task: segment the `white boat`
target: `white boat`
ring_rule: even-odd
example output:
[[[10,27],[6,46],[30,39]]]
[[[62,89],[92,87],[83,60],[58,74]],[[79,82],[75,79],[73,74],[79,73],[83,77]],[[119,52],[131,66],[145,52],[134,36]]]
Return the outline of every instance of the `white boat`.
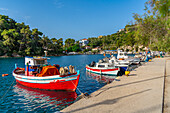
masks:
[[[118,50],[117,59],[119,60],[123,59],[121,60],[126,59],[130,58],[129,57],[127,54],[127,52],[124,52],[120,50]]]
[[[120,71],[123,75],[125,72],[125,70],[126,72],[131,64],[129,61],[123,60],[118,60],[112,55],[109,61],[109,63],[114,63],[114,65],[119,67],[120,69]]]
[[[120,68],[116,66],[115,67],[113,63],[106,62],[102,60],[98,60],[100,61],[97,63],[93,62],[89,65],[86,65],[86,70],[90,72],[98,74],[105,75],[117,76],[118,73],[120,69],[118,69]]]
[[[118,49],[118,53],[117,58],[119,62],[129,62],[131,64],[140,64],[140,59],[138,58],[131,57],[127,55],[127,52],[123,52],[119,50]]]

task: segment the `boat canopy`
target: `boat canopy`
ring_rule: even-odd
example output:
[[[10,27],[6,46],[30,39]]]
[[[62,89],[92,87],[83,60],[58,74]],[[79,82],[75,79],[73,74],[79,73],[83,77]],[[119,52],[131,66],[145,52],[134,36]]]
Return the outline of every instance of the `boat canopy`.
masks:
[[[45,66],[43,67],[41,72],[37,74],[38,77],[51,76],[55,75],[59,75],[60,74],[57,68],[54,66],[48,65],[50,66]]]
[[[48,58],[46,57],[25,57],[25,66],[28,62],[29,64],[29,65],[33,66],[42,65],[48,64],[47,61]]]

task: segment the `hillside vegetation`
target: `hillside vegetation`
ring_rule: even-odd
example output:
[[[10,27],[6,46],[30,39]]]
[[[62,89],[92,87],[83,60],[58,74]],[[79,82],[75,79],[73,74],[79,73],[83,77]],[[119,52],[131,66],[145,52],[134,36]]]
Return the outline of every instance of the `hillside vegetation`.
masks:
[[[170,13],[169,8],[170,4],[170,0],[151,0],[145,3],[145,13],[142,15],[134,14],[134,21],[130,24],[126,25],[124,29],[115,33],[105,36],[96,37],[92,37],[88,38],[90,44],[88,44],[91,48],[98,47],[102,47],[103,50],[114,50],[118,48],[129,46],[134,48],[143,45],[143,47],[148,47],[152,50],[163,51],[170,51],[170,19],[169,17]],[[58,39],[54,38],[48,38],[48,36],[43,35],[43,33],[36,28],[34,29],[30,29],[29,25],[25,25],[24,23],[18,23],[13,19],[9,18],[9,17],[4,15],[0,15],[0,56],[6,55],[7,56],[13,56],[17,55],[24,56],[44,55],[44,50],[48,50],[48,54],[55,55],[62,54],[63,50],[67,50],[68,52],[75,51],[77,52],[81,50],[79,46],[79,42],[74,39],[69,38],[65,40],[65,44],[63,47],[63,39],[61,38]]]

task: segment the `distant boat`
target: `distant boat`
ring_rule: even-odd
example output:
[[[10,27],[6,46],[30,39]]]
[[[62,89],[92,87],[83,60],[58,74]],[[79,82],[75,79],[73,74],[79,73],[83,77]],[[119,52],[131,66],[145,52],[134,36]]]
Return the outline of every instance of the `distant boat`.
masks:
[[[118,61],[122,61],[127,62],[127,61],[131,64],[136,64],[134,65],[140,64],[140,60],[141,61],[139,58],[131,57],[127,55],[127,52],[122,52],[124,51],[119,50],[117,55],[117,59]]]
[[[71,73],[69,72],[67,72],[63,74],[60,72],[62,72],[61,67],[59,71],[59,65],[52,66],[47,64],[47,58],[45,57],[25,57],[25,68],[21,68],[17,67],[13,72],[13,76],[15,77],[16,81],[17,82],[25,86],[33,88],[49,90],[64,90],[75,91],[77,87],[79,80],[80,75],[79,70],[76,73],[75,71]],[[63,70],[64,72],[64,69]]]

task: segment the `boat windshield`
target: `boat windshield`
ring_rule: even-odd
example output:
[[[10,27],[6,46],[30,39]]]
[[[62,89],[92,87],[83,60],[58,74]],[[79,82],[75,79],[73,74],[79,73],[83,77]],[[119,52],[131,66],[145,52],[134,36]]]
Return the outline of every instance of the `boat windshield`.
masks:
[[[46,60],[34,60],[36,66],[37,65],[41,65],[46,64]]]
[[[105,65],[98,65],[98,67],[105,67]]]
[[[108,65],[108,67],[113,67],[113,65]]]

